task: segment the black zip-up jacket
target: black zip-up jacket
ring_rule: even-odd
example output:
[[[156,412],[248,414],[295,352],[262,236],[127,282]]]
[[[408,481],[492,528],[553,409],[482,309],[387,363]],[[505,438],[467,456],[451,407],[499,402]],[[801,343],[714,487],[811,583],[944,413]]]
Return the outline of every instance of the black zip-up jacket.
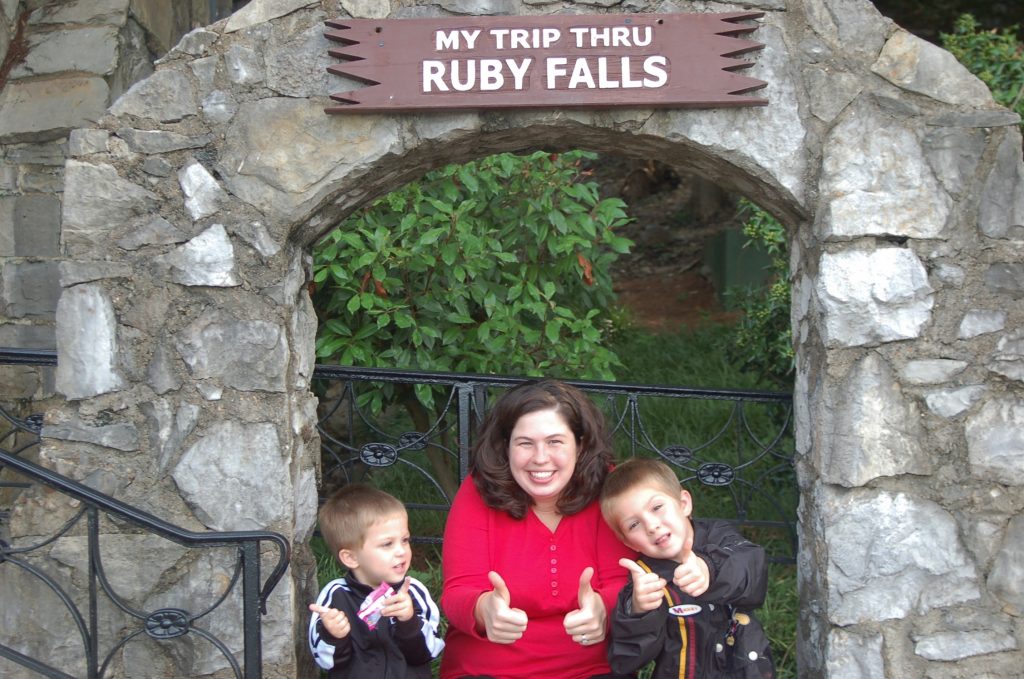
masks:
[[[341,610],[347,615],[350,625],[350,633],[342,640],[332,636],[324,627],[319,615],[314,613],[310,622],[308,637],[309,647],[317,664],[327,672],[328,679],[431,679],[431,661],[442,652],[445,643],[438,635],[440,613],[425,585],[411,577],[409,591],[414,607],[414,615],[407,621],[399,621],[393,618],[382,617],[373,631],[357,615],[359,607],[373,589],[350,576],[331,581],[323,589],[317,599],[318,604]],[[392,584],[396,590],[401,586]]]
[[[745,539],[727,521],[692,520],[694,534],[693,551],[708,564],[711,584],[705,593],[695,598],[684,593],[671,582],[678,562],[644,557],[636,561],[645,569],[659,574],[667,583],[660,607],[635,617],[631,611],[633,588],[631,578],[620,594],[612,617],[609,659],[612,670],[621,673],[635,672],[654,659],[657,665],[651,679],[771,679],[775,677],[767,636],[751,610],[764,603],[767,585],[766,557],[763,548]]]

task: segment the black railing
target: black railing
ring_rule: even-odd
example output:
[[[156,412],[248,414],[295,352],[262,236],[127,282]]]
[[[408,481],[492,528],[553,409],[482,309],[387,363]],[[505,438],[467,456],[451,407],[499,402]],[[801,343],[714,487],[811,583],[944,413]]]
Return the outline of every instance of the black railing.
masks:
[[[566,380],[590,394],[603,409],[614,431],[618,459],[643,456],[660,458],[673,466],[694,498],[696,514],[730,519],[767,546],[772,562],[796,563],[796,507],[798,495],[793,466],[791,395],[785,393],[627,384],[594,381]],[[418,542],[440,543],[444,520],[455,487],[466,474],[472,435],[494,395],[526,379],[521,377],[493,376],[317,365],[312,386],[320,400],[319,410],[324,494],[348,481],[368,479],[408,502],[412,530]]]
[[[57,528],[41,537],[11,538],[12,518],[6,505],[0,508],[0,568],[5,572],[0,591],[24,581],[15,574],[21,574],[52,595],[54,605],[44,612],[52,620],[68,617],[70,635],[80,640],[82,652],[76,653],[74,665],[81,665],[86,678],[103,678],[119,651],[138,637],[166,641],[191,635],[215,647],[237,678],[256,679],[262,676],[261,615],[266,613],[267,599],[289,566],[290,545],[282,535],[267,531],[198,532],[185,530],[33,462],[24,453],[38,444],[43,419],[38,414],[19,419],[0,407],[0,493],[8,493],[8,501],[40,483],[68,500],[63,506],[75,505]],[[226,549],[221,563],[229,575],[226,583],[220,583],[201,610],[187,610],[195,604],[193,595],[179,607],[164,606],[149,608],[118,592],[128,572],[108,573],[104,565],[104,541],[113,539],[111,530],[100,530],[102,517],[117,524],[117,536],[155,535],[190,549]],[[237,599],[241,582],[242,643],[241,662],[227,643],[201,624],[232,595]],[[79,539],[84,535],[87,547],[86,584],[80,587],[70,586],[63,567],[46,554],[63,538]],[[68,667],[55,668],[49,653],[31,654],[0,639],[0,656],[47,677],[73,677]],[[0,364],[51,366],[57,363],[52,352],[2,349],[0,353]],[[101,592],[105,595],[104,616],[112,605],[125,616],[117,627],[120,637],[103,644],[111,624],[100,620]],[[261,583],[261,561],[268,557],[273,565],[268,577]],[[141,565],[147,554],[133,554]],[[0,595],[0,601],[13,599]],[[264,544],[272,549],[265,554]],[[67,634],[60,644],[68,643]]]
[[[797,489],[794,475],[791,395],[783,393],[722,389],[706,389],[568,380],[591,395],[604,411],[613,429],[619,459],[641,456],[657,457],[672,465],[695,499],[695,514],[730,519],[767,547],[773,563],[795,563],[797,551],[796,522]],[[323,479],[322,494],[352,480],[368,480],[407,501],[411,526],[418,542],[439,543],[453,491],[466,474],[473,433],[494,396],[526,378],[317,365],[312,387],[318,397]],[[96,582],[112,597],[99,557],[95,512],[102,511],[143,519],[156,533],[174,540],[240,540],[239,559],[246,610],[246,676],[253,662],[258,666],[259,651],[249,651],[251,601],[258,636],[259,610],[287,562],[287,544],[279,535],[263,533],[169,534],[167,524],[75,483],[70,494],[86,503],[91,543],[95,541]],[[244,586],[252,581],[247,569],[258,566],[259,540],[278,540],[284,557],[257,596]],[[173,609],[131,614],[157,628],[198,632],[190,623],[200,617]],[[55,352],[0,349],[0,364],[56,366]],[[40,481],[67,482],[49,471],[32,464],[29,476]],[[39,419],[16,420],[0,411],[18,429],[39,431]],[[94,645],[96,636],[84,621],[79,625],[84,639]],[[0,654],[23,664],[33,662],[6,648]],[[18,451],[3,452],[5,460],[17,457]],[[10,560],[8,544],[2,558]]]

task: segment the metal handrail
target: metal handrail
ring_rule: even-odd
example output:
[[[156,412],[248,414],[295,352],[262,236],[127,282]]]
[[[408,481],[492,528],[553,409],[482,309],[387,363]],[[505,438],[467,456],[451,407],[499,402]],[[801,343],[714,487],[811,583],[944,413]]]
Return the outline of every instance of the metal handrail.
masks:
[[[279,549],[278,561],[260,591],[259,598],[261,613],[266,614],[266,601],[286,570],[290,560],[291,547],[284,535],[271,531],[217,531],[199,532],[187,530],[32,462],[0,451],[0,467],[12,468],[25,475],[54,489],[71,496],[89,505],[179,544],[192,547],[225,547],[247,542],[267,542],[275,544]]]
[[[10,470],[29,483],[3,482],[1,487],[25,489],[33,483],[42,484],[82,503],[82,508],[57,531],[34,544],[15,546],[0,538],[0,561],[33,577],[57,597],[74,622],[84,648],[86,674],[91,679],[104,676],[115,653],[127,643],[143,633],[156,640],[172,639],[191,632],[212,645],[223,655],[237,678],[258,679],[262,676],[261,614],[266,614],[269,597],[286,572],[291,556],[291,546],[285,537],[273,531],[193,531],[180,527],[20,456],[25,450],[37,444],[42,422],[38,415],[21,421],[8,415],[0,407],[0,413],[14,428],[11,433],[23,430],[35,439],[17,450],[8,450],[0,446],[0,469]],[[188,548],[236,548],[235,571],[228,585],[214,603],[198,614],[175,608],[164,608],[147,612],[130,605],[114,590],[103,568],[100,546],[100,513]],[[84,518],[88,521],[88,610],[79,610],[72,595],[53,577],[27,557],[64,536]],[[193,624],[224,602],[241,579],[244,646],[242,666],[222,640]],[[124,613],[140,621],[140,627],[120,640],[100,658],[97,593],[101,590]],[[34,657],[0,642],[0,656],[47,677],[68,677],[73,676],[47,663],[45,658]],[[43,366],[56,366],[56,355],[53,351],[0,348],[0,364]],[[276,549],[277,560],[268,577],[261,583],[260,569],[264,544]]]

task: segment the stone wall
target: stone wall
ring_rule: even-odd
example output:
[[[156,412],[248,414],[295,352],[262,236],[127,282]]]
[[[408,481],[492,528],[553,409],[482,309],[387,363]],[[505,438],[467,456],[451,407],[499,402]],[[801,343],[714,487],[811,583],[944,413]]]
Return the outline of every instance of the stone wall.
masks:
[[[435,166],[500,151],[575,146],[666,162],[745,195],[779,216],[790,227],[798,371],[795,395],[800,511],[801,676],[858,678],[1016,676],[1024,664],[1024,336],[1024,173],[1018,117],[994,105],[986,88],[943,51],[897,28],[864,0],[749,0],[743,3],[625,0],[408,0],[255,0],[225,21],[191,32],[97,121],[69,133],[64,173],[59,300],[56,305],[57,390],[66,400],[47,414],[43,454],[48,464],[182,525],[200,529],[271,528],[300,545],[291,580],[279,587],[265,621],[265,663],[274,677],[311,671],[300,646],[305,602],[313,585],[301,545],[313,530],[317,447],[310,379],[316,321],[305,288],[311,244],[353,209]],[[470,112],[417,115],[325,115],[326,94],[346,86],[329,74],[323,20],[341,15],[406,17],[495,14],[729,11],[754,8],[766,12],[754,37],[767,45],[748,74],[766,81],[770,106],[750,109]],[[170,676],[193,676],[219,669],[215,656],[195,648],[187,658],[154,650],[152,663]],[[185,579],[181,567],[146,565],[153,599]],[[12,528],[30,535],[52,510],[43,499],[27,503]]]
[[[101,116],[109,105],[135,82],[152,73],[154,59],[168,50],[192,26],[210,23],[209,0],[169,3],[162,0],[65,0],[58,2],[35,0],[0,0],[0,60],[10,68],[0,91],[0,346],[49,349],[55,348],[54,315],[60,290],[58,265],[66,253],[60,228],[65,160],[69,154],[69,132],[90,125]],[[53,394],[53,372],[0,366],[0,376],[7,387],[1,397],[7,399],[45,399]],[[20,20],[23,24],[19,43],[12,45]]]

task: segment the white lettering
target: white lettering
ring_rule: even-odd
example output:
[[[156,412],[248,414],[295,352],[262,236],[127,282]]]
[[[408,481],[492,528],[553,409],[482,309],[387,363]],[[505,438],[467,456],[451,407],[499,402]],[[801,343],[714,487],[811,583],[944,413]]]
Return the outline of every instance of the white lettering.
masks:
[[[668,80],[667,65],[667,57],[660,55],[654,55],[646,58],[643,67],[644,72],[653,78],[644,78],[643,82],[644,87],[653,88],[661,87],[666,84]]]
[[[497,59],[482,59],[480,63],[480,91],[487,91],[500,90],[504,82],[504,78],[501,73],[502,69],[502,62]]]
[[[460,60],[456,59],[451,61],[451,80],[452,88],[460,92],[470,91],[474,86],[476,79],[476,60]],[[460,64],[464,64],[466,72],[465,80],[460,82]]]
[[[438,60],[423,60],[422,65],[422,93],[440,92],[495,91],[504,89],[508,81],[506,73],[511,76],[513,90],[524,90],[531,65],[534,61],[532,57],[527,57],[520,60],[509,58],[503,60],[495,58]]]
[[[506,63],[514,78],[514,90],[523,90],[525,77],[533,60],[532,58],[526,58],[519,64],[513,59],[506,59]]]
[[[598,73],[599,89],[609,89],[618,88],[620,85],[619,81],[610,79],[608,71],[608,57],[598,57]]]
[[[549,48],[559,40],[561,36],[560,29],[548,27],[543,29],[542,42],[542,46],[545,48]]]
[[[489,32],[495,40],[497,50],[498,49],[505,49],[504,42],[505,37],[510,33],[510,29],[502,29],[491,29]]]
[[[458,49],[459,39],[458,31],[451,32],[437,31],[435,34],[435,51],[454,50]]]
[[[435,51],[460,50],[460,37],[465,43],[466,49],[470,50],[474,49],[476,40],[481,32],[481,29],[458,29],[460,30],[450,32],[438,31],[435,34]]]
[[[622,88],[638,88],[643,87],[643,81],[633,79],[630,67],[631,65],[631,58],[628,56],[623,56],[620,61],[621,65]]]
[[[610,45],[610,27],[599,28],[593,27],[590,30],[590,47],[606,46],[605,47]]]
[[[566,76],[567,72],[565,68],[568,60],[564,57],[551,57],[546,60],[546,89],[557,89],[556,82],[556,78]]]
[[[572,27],[568,30],[574,35],[575,41],[575,45],[578,49],[584,47],[584,37],[588,30],[588,28],[584,27]]]
[[[652,26],[615,26],[613,27],[570,27],[569,32],[573,35],[575,47],[580,48],[607,47],[642,47],[650,45],[653,39]]]
[[[525,29],[511,29],[510,46],[513,49],[529,49],[530,45],[528,40],[529,32]]]
[[[474,49],[476,40],[482,31],[479,29],[468,30],[462,29],[461,33],[466,42],[466,46],[468,50]]]
[[[568,86],[572,90],[582,84],[589,88],[595,88],[596,86],[588,64],[585,58],[578,58],[574,66],[572,74]]]
[[[435,60],[425,60],[423,63],[423,71],[422,92],[427,93],[432,91],[432,85],[436,85],[438,91],[447,92],[449,89],[442,79],[445,71],[445,66],[443,62]]]

